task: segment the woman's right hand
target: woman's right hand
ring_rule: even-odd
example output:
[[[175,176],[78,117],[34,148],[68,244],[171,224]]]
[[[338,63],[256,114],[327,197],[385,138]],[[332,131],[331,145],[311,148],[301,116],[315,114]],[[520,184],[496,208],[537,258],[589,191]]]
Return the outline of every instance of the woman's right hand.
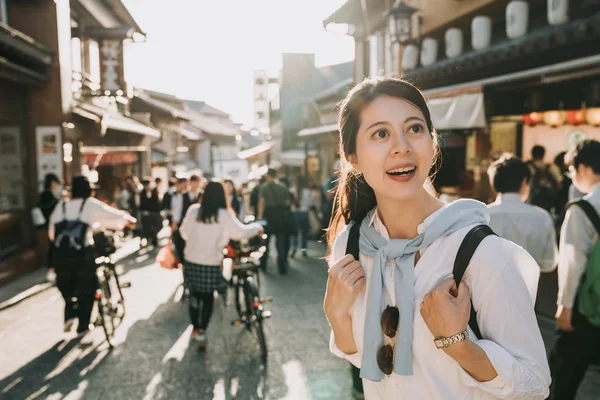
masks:
[[[349,254],[338,261],[329,269],[328,279],[324,303],[324,310],[328,319],[332,324],[336,321],[345,319],[349,317],[349,312],[353,305],[359,292],[365,287],[365,280],[364,271],[359,261],[355,260],[353,256]]]

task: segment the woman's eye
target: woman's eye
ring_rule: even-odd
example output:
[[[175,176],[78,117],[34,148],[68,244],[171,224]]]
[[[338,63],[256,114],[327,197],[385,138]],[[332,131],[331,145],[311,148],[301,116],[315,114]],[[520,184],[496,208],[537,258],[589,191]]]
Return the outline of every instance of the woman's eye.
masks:
[[[379,130],[373,135],[376,136],[378,138],[385,138],[387,135],[388,134],[386,130]]]
[[[409,130],[412,133],[419,133],[423,132],[424,128],[420,125],[416,124],[410,127]]]

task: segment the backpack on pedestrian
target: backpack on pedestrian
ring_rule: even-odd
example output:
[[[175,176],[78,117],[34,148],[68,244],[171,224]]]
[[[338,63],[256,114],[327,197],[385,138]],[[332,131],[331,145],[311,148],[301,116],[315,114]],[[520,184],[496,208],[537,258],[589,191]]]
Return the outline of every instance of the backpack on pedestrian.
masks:
[[[532,176],[530,186],[530,192],[529,203],[542,208],[549,212],[551,212],[555,204],[559,188],[558,183],[550,171],[551,166],[547,164],[542,168],[537,167],[533,162],[529,162],[530,169],[532,170]]]
[[[593,326],[600,327],[600,239],[595,244],[589,256],[586,266],[585,271],[578,289],[576,299],[576,306],[580,314],[586,318]],[[568,203],[567,206],[578,205],[584,212],[593,225],[600,238],[600,217],[592,205],[583,199],[581,199]]]
[[[68,258],[80,256],[85,247],[85,238],[89,225],[81,220],[81,215],[87,199],[83,199],[82,203],[76,220],[67,220],[66,215],[66,202],[62,201],[62,206],[63,220],[55,224],[55,239],[54,244],[55,248],[55,254]]]

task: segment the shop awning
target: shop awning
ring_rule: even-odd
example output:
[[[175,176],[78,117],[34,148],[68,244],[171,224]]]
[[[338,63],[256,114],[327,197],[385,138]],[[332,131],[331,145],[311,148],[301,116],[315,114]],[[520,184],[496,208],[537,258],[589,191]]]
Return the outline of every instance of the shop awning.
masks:
[[[116,131],[130,132],[157,138],[161,138],[161,132],[144,124],[108,108],[103,107],[98,104],[80,103],[72,109],[72,113],[95,123],[100,123],[103,132],[108,129]]]
[[[484,128],[486,123],[484,107],[484,98],[483,93],[462,94],[457,96],[437,98],[431,99],[427,101],[430,110],[433,126],[437,129],[461,129]]]
[[[291,149],[293,150],[288,150],[280,153],[279,158],[283,165],[299,167],[303,167],[306,157],[305,150],[295,149]],[[311,156],[317,153],[313,150],[309,151],[308,155]]]
[[[338,132],[338,124],[330,124],[316,127],[308,128],[303,129],[298,132],[298,137],[312,137],[323,134],[330,133],[334,133]]]
[[[117,131],[121,131],[128,132],[159,138],[161,137],[161,133],[157,130],[149,127],[137,121],[119,114],[113,114],[111,115],[105,115],[102,119],[101,124],[105,124],[107,129],[111,129]]]
[[[259,145],[243,151],[237,153],[238,158],[245,160],[255,157],[259,156],[268,152],[274,147],[274,142],[266,142]]]
[[[203,139],[203,136],[201,132],[194,128],[188,127],[183,126],[178,129],[179,133],[183,136],[189,140],[191,140],[198,141]]]
[[[82,163],[90,166],[94,169],[99,166],[104,166],[127,165],[135,164],[139,161],[139,157],[137,152],[130,151],[132,152],[115,152],[100,154],[96,154],[90,153],[82,154]]]

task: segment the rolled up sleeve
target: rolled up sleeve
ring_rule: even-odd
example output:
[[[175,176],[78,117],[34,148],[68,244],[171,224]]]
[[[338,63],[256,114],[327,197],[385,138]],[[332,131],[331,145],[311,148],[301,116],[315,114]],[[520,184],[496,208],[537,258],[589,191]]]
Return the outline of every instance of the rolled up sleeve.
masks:
[[[462,371],[461,379],[465,385],[476,387],[501,399],[544,399],[549,395],[550,374],[542,337],[538,326],[530,293],[517,267],[512,260],[508,260],[480,298],[477,319],[484,339],[480,340],[473,338],[473,342],[483,349],[498,374],[496,378],[487,382],[479,382],[472,378],[466,371]],[[531,264],[536,262],[531,258]]]
[[[360,368],[362,359],[359,352],[352,354],[347,354],[340,350],[337,346],[335,342],[335,336],[333,331],[331,330],[329,347],[332,354],[340,358],[348,360],[350,362],[358,368]]]

